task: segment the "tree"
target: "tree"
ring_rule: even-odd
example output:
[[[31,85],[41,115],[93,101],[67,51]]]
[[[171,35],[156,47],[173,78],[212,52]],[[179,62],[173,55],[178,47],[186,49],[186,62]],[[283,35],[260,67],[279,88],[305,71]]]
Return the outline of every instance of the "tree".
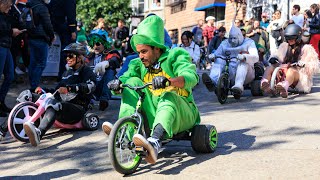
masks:
[[[77,19],[80,19],[83,23],[85,25],[86,29],[92,29],[95,25],[95,21],[99,18],[104,18],[107,23],[106,24],[106,25],[114,27],[117,25],[117,20],[122,19],[128,22],[130,17],[132,13],[132,9],[129,7],[130,3],[130,0],[76,0],[77,6]]]

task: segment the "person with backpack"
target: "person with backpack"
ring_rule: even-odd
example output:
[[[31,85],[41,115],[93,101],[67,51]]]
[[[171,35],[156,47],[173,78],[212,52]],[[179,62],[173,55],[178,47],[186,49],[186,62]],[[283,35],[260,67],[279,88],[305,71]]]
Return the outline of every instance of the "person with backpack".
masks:
[[[279,46],[283,41],[283,37],[282,36],[283,32],[283,28],[282,27],[284,23],[283,17],[282,19],[281,16],[281,11],[277,10],[272,14],[273,18],[271,22],[270,23],[267,28],[267,32],[269,33],[270,54],[274,54],[277,50]]]
[[[192,59],[191,59],[194,64],[198,65],[200,61],[200,48],[193,40],[193,33],[190,31],[184,31],[181,36],[181,40],[182,44],[179,46],[181,47],[187,51],[189,51],[188,52]]]
[[[12,37],[14,37],[22,33],[23,31],[16,28],[12,28],[11,23],[11,18],[8,14],[9,11],[12,5],[12,0],[0,0],[0,75],[4,74],[4,79],[0,88],[0,117],[6,117],[7,115],[11,110],[11,109],[6,106],[5,101],[6,96],[12,81],[14,77],[14,72],[13,59],[10,50],[10,48],[12,44]],[[5,131],[4,127],[7,127],[2,125],[0,127],[0,141],[4,136],[6,131]]]
[[[27,7],[31,9],[34,27],[28,29],[29,44],[30,52],[30,58],[29,73],[29,77],[31,88],[32,93],[39,85],[42,73],[45,68],[48,54],[49,45],[51,45],[54,40],[54,31],[51,23],[50,16],[48,9],[46,5],[51,1],[49,0],[31,0],[27,3]]]
[[[208,52],[209,54],[214,53],[215,50],[217,50],[222,41],[226,39],[225,35],[226,31],[226,28],[225,27],[221,27],[217,30],[218,32],[218,34],[214,36],[214,37],[209,43],[208,48]]]

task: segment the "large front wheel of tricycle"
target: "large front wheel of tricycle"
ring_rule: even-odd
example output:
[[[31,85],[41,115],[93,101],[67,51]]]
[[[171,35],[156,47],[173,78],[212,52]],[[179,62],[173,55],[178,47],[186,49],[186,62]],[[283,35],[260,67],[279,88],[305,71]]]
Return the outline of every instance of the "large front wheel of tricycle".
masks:
[[[120,173],[125,175],[134,173],[140,163],[142,158],[137,154],[135,150],[135,146],[132,140],[134,134],[136,134],[138,129],[138,125],[137,121],[130,117],[126,117],[120,119],[116,122],[112,128],[109,138],[108,149],[109,154],[111,163],[116,171]]]
[[[191,139],[191,144],[194,151],[201,153],[209,153],[214,152],[217,147],[218,139],[218,134],[216,129],[215,126],[211,125],[196,125],[193,130],[192,132]]]
[[[216,93],[218,100],[221,104],[224,104],[226,101],[228,96],[229,86],[229,78],[227,73],[223,73],[220,77],[218,81]]]
[[[272,76],[270,82],[270,88],[271,90],[275,90],[275,87],[278,82],[277,81],[277,76],[281,68],[280,67],[276,67],[272,74]]]
[[[25,122],[29,121],[29,120],[36,111],[38,107],[35,103],[31,102],[22,102],[14,107],[10,113],[8,119],[8,128],[11,135],[16,139],[23,142],[29,142],[29,139],[24,130],[23,125]],[[42,118],[41,116],[40,118],[35,121],[34,124],[37,128],[38,127]]]

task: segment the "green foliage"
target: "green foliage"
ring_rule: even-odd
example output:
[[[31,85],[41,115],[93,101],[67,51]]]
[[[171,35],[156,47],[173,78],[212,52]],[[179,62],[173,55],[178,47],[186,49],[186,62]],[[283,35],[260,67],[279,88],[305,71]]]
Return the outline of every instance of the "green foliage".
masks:
[[[132,13],[132,11],[130,7],[130,0],[76,0],[77,6],[77,19],[80,19],[83,23],[86,29],[89,30],[93,29],[98,18],[104,18],[106,22],[106,26],[110,26],[115,27],[117,26],[117,21],[120,19],[124,19],[128,24],[129,18]]]

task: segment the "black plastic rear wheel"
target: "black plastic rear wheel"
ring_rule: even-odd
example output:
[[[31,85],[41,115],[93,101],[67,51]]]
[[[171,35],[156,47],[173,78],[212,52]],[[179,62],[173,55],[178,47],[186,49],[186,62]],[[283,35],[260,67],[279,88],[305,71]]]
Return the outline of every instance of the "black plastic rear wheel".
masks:
[[[228,96],[229,88],[229,77],[227,73],[223,73],[220,77],[218,81],[216,93],[218,100],[221,104],[224,104],[226,101]]]
[[[217,147],[218,139],[218,134],[216,129],[215,126],[211,125],[196,125],[193,130],[192,132],[191,139],[191,144],[194,151],[201,153],[210,153],[214,152]]]
[[[264,65],[260,62],[258,62],[254,64],[255,76],[255,80],[261,80],[265,70],[264,69]]]

